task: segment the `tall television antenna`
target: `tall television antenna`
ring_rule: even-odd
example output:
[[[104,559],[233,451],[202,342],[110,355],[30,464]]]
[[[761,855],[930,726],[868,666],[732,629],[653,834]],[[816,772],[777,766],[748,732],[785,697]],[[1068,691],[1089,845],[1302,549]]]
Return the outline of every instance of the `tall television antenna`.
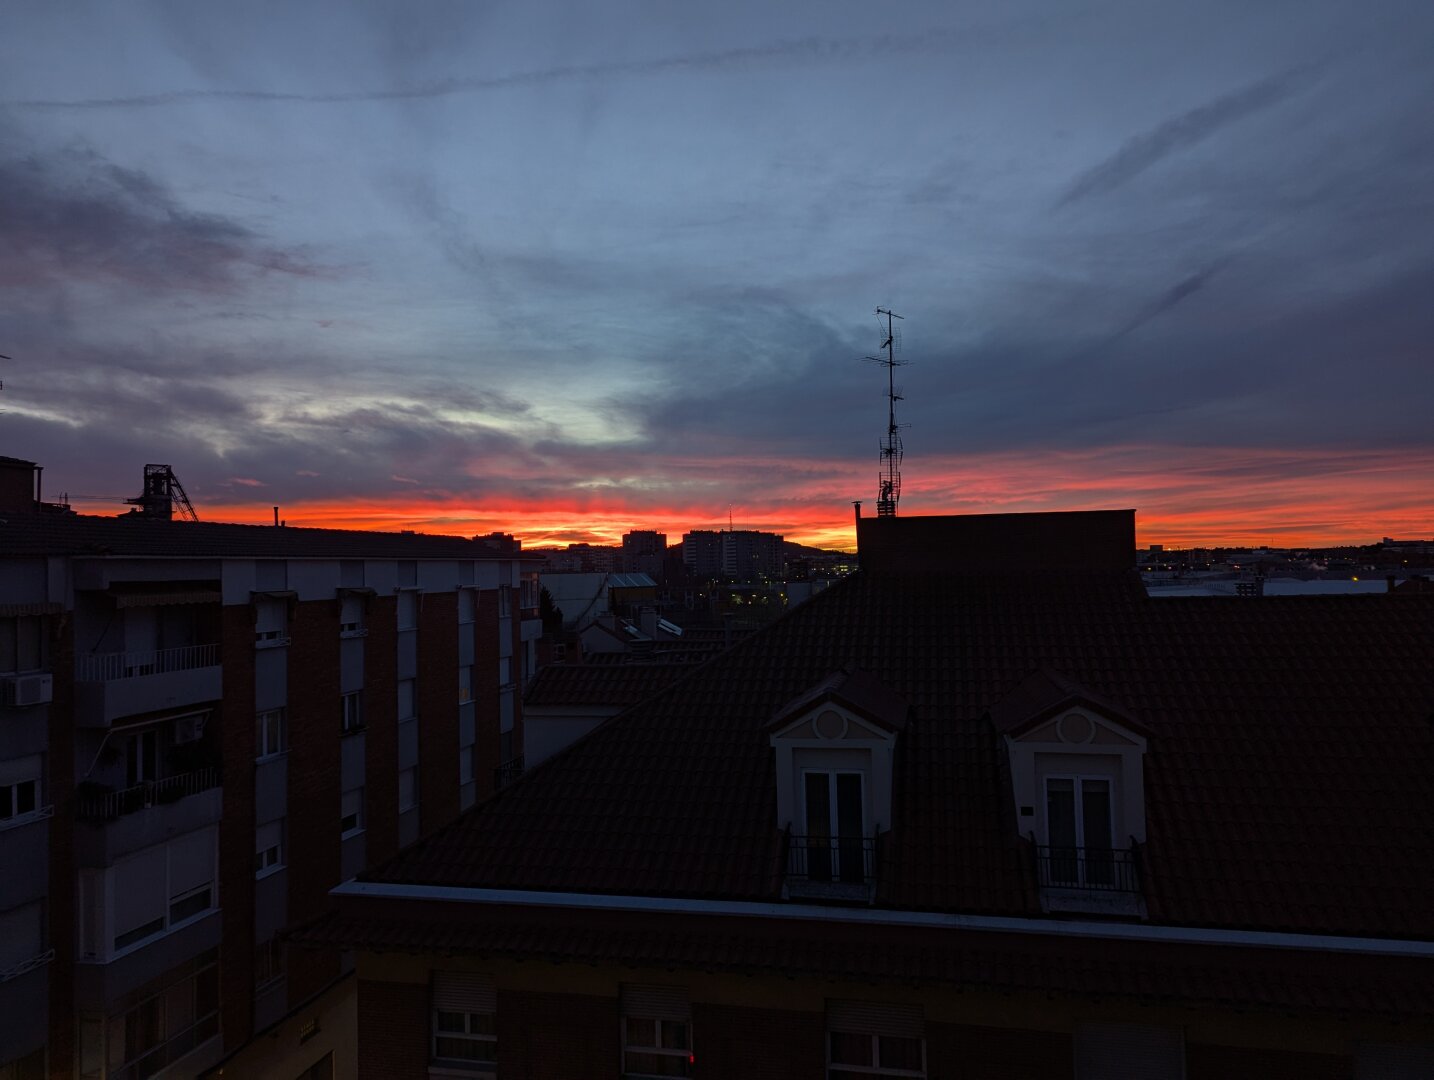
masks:
[[[896,354],[900,347],[900,335],[892,320],[902,320],[902,316],[878,307],[875,311],[877,317],[886,317],[886,335],[881,347],[885,352],[884,356],[867,356],[862,359],[888,367],[888,429],[880,449],[881,466],[877,504],[877,517],[895,517],[900,496],[901,484],[900,468],[904,454],[904,450],[895,416],[895,403],[903,397],[894,382],[894,368],[905,364],[906,360],[897,360]]]

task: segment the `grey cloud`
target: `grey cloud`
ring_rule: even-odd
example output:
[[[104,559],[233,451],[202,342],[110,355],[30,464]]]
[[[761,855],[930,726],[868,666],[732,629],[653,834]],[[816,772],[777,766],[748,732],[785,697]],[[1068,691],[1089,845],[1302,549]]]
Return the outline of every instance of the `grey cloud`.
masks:
[[[1228,126],[1276,106],[1307,86],[1314,79],[1315,67],[1306,65],[1260,80],[1166,121],[1155,128],[1129,140],[1112,156],[1076,178],[1056,204],[1058,209],[1091,196],[1104,194],[1119,188],[1168,156],[1202,142]]]
[[[314,272],[301,256],[269,245],[247,228],[225,217],[189,211],[149,176],[111,164],[92,150],[75,146],[45,158],[9,143],[0,146],[0,283],[31,288],[47,282],[95,280],[142,289],[217,290],[233,287],[242,275],[277,271],[295,275]]]

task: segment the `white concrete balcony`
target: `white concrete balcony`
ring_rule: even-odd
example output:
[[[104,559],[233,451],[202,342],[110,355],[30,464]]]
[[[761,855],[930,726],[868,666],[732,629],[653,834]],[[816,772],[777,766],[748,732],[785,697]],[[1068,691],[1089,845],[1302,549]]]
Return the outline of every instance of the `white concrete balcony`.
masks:
[[[218,823],[222,812],[222,794],[220,770],[211,767],[116,791],[84,791],[76,794],[76,816],[80,824],[74,834],[76,863],[81,867],[104,868],[130,853]]]
[[[195,705],[218,699],[222,692],[222,671],[219,644],[211,643],[169,649],[100,654],[84,654],[76,657],[76,721],[83,727],[108,727],[119,717]]]

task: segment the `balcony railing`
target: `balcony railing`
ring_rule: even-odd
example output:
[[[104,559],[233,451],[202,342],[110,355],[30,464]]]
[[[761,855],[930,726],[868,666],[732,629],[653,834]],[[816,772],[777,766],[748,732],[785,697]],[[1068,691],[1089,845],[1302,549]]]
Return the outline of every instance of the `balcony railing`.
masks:
[[[787,881],[868,885],[874,880],[875,864],[875,839],[868,837],[817,837],[793,835],[788,839]]]
[[[520,777],[524,771],[524,757],[520,755],[500,765],[495,769],[495,789],[502,789]]]
[[[84,654],[76,658],[76,680],[83,682],[105,682],[216,666],[220,663],[218,642],[159,650],[98,654]]]
[[[148,781],[117,791],[79,795],[77,802],[77,818],[93,823],[102,823],[157,805],[176,802],[184,798],[218,786],[220,782],[219,770],[213,766],[154,781]]]
[[[1133,848],[1111,849],[1042,845],[1035,845],[1038,878],[1041,888],[1064,888],[1117,893],[1137,893],[1141,891],[1137,853]]]
[[[55,950],[51,948],[35,956],[22,961],[10,967],[0,971],[0,983],[6,982],[35,970],[51,962],[55,955]]]

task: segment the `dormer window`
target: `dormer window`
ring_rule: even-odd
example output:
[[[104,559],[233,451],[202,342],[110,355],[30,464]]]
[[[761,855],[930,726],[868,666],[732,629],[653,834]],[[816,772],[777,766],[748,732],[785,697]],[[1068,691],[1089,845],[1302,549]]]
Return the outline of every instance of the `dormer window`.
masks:
[[[1033,674],[992,710],[992,720],[1007,742],[1018,830],[1031,842],[1044,906],[1049,910],[1107,911],[1111,913],[1141,914],[1138,852],[1145,839],[1143,757],[1146,747],[1146,732],[1125,710],[1055,672],[1045,670]]]
[[[786,843],[786,895],[868,899],[874,887],[876,836],[890,828],[892,797],[892,761],[897,735],[904,727],[908,706],[867,672],[841,671],[826,679],[779,711],[769,727],[776,757],[778,824]]]

